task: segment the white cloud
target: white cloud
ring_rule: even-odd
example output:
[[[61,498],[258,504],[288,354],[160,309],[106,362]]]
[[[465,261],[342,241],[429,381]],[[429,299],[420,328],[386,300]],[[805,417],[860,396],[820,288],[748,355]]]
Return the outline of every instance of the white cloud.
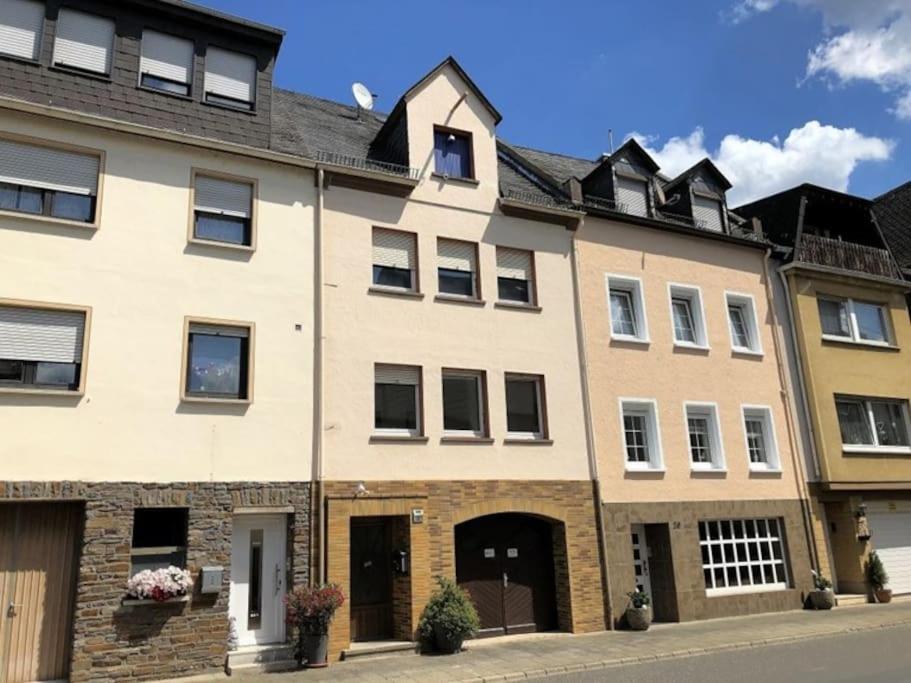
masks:
[[[872,82],[884,90],[896,94],[897,100],[891,111],[900,118],[911,119],[911,20],[911,0],[788,0],[792,3],[821,13],[826,27],[826,37],[808,53],[806,77],[831,77],[841,85],[859,81]],[[731,15],[740,22],[759,12],[770,11],[779,0],[742,0],[731,8]]]
[[[781,143],[776,137],[769,141],[746,138],[733,134],[726,135],[713,153],[706,149],[703,128],[696,128],[689,136],[669,138],[660,148],[640,133],[630,134],[655,158],[663,173],[674,176],[708,156],[734,185],[728,196],[729,204],[733,206],[806,182],[810,182],[841,191],[848,190],[850,177],[858,163],[865,161],[881,161],[889,159],[894,145],[891,141],[863,135],[853,128],[838,128],[810,120],[801,127],[792,129]]]

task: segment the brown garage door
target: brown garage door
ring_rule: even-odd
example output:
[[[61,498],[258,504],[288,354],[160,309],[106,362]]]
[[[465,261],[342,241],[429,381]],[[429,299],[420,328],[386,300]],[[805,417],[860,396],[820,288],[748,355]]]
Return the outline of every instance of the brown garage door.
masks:
[[[63,679],[67,677],[70,655],[72,614],[82,513],[81,505],[40,503],[0,504],[0,659],[0,683],[19,683],[27,681]]]
[[[526,515],[508,513],[483,517],[458,525],[456,529],[456,565],[457,581],[470,595],[479,613],[483,635],[549,630],[556,627],[556,607],[551,526],[547,521]]]

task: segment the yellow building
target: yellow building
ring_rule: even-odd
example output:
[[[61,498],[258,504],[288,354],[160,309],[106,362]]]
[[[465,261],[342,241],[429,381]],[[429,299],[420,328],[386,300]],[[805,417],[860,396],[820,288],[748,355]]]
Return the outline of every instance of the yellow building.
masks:
[[[801,388],[805,415],[806,465],[813,505],[814,529],[823,573],[830,573],[840,593],[866,593],[865,566],[870,550],[877,550],[891,578],[890,585],[895,593],[911,593],[911,427],[908,403],[911,392],[911,330],[905,294],[909,290],[875,220],[871,201],[810,185],[804,185],[736,209],[743,216],[759,218],[770,238],[790,251],[783,253],[778,284],[785,290],[790,311],[792,350],[799,357],[797,383]]]

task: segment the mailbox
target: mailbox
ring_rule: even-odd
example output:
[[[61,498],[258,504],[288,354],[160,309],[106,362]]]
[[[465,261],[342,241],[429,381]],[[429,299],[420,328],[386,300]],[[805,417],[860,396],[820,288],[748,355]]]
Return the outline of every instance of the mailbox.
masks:
[[[221,591],[224,569],[220,566],[205,566],[201,568],[200,577],[200,594],[216,594]]]

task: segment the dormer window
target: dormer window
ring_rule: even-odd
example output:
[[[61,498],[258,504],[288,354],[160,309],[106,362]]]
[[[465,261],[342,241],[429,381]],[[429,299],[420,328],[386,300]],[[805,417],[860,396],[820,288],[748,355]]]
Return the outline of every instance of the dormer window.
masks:
[[[45,12],[44,3],[33,0],[5,0],[0,6],[0,53],[2,53],[29,60],[37,60]]]
[[[463,132],[437,127],[434,131],[434,166],[436,174],[451,178],[473,179],[472,147],[470,133]]]
[[[193,72],[194,46],[192,41],[149,30],[143,31],[140,61],[140,85],[156,90],[183,95],[189,95]]]
[[[252,111],[255,103],[256,61],[252,56],[242,54],[210,46],[207,51],[205,73],[205,99],[207,103],[245,110]]]
[[[716,232],[724,232],[724,223],[722,215],[723,207],[721,202],[712,198],[694,193],[693,200],[693,218],[695,219],[697,227]]]
[[[643,216],[649,216],[648,203],[648,186],[646,181],[632,176],[618,174],[616,178],[616,190],[615,197],[618,205],[618,209],[632,215]]]
[[[63,7],[58,16],[53,61],[54,65],[62,66],[96,74],[109,75],[111,68],[114,37],[114,22],[109,19],[69,9]]]

